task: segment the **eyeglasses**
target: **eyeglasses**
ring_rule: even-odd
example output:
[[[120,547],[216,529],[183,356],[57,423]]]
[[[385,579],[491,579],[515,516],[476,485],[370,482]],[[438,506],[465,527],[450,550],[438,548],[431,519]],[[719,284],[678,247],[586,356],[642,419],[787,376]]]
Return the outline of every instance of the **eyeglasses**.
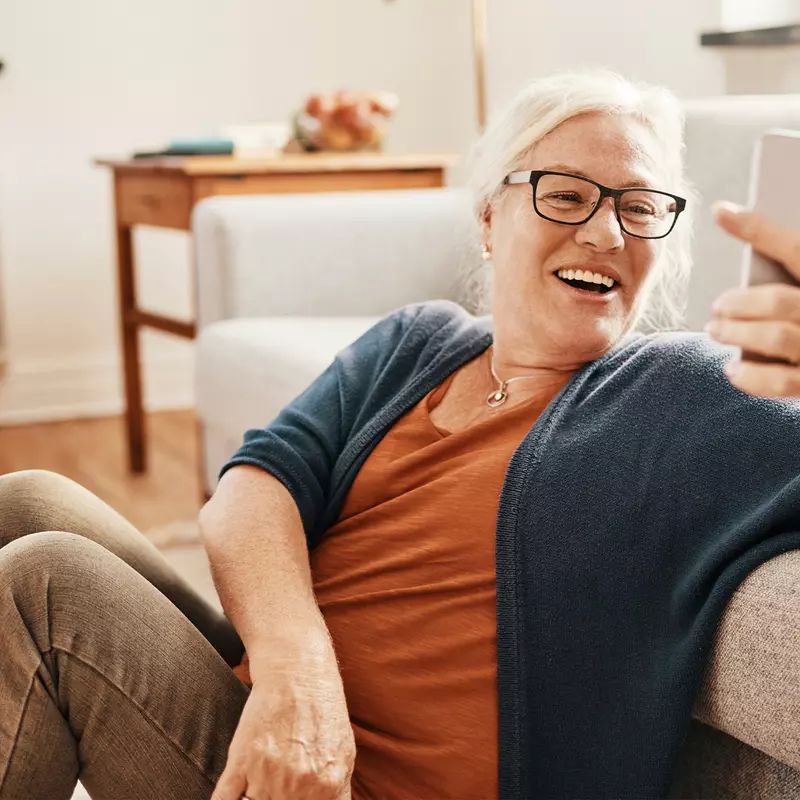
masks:
[[[534,170],[513,172],[504,178],[504,185],[530,183],[532,187],[533,207],[538,215],[552,222],[569,225],[581,225],[588,221],[598,210],[606,197],[613,197],[615,214],[622,231],[637,238],[658,239],[666,237],[673,229],[680,214],[687,207],[685,199],[669,193],[642,188],[612,189],[591,180],[566,173]]]

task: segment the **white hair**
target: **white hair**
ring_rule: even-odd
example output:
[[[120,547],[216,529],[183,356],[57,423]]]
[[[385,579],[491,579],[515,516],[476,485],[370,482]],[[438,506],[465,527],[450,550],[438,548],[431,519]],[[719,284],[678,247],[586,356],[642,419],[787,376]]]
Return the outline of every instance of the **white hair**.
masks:
[[[661,330],[682,327],[686,309],[687,291],[691,268],[691,247],[693,208],[697,195],[685,176],[683,162],[684,143],[683,138],[684,114],[677,98],[666,88],[642,83],[634,83],[605,68],[563,73],[531,81],[490,124],[475,146],[470,159],[470,177],[468,184],[472,194],[476,218],[480,221],[505,189],[503,179],[511,172],[524,168],[526,157],[537,142],[561,124],[580,115],[595,112],[628,115],[652,129],[661,145],[661,153],[653,154],[667,183],[664,189],[687,199],[687,206],[670,235],[665,239],[663,251],[640,292],[632,326],[640,329]],[[481,266],[467,279],[471,303],[477,311],[487,312],[490,271]]]

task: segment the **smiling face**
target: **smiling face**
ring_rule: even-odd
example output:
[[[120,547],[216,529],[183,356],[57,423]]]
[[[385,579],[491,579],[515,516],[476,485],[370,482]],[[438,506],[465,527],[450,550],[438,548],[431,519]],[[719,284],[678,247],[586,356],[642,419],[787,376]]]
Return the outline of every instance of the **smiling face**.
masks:
[[[605,198],[592,219],[580,225],[566,225],[544,219],[534,210],[530,183],[507,186],[483,222],[484,241],[491,251],[494,271],[492,307],[496,342],[517,353],[519,360],[560,367],[576,367],[607,352],[633,324],[640,292],[664,247],[664,240],[647,240],[624,234],[615,215],[613,198]],[[651,129],[629,116],[593,112],[568,120],[546,135],[534,147],[519,170],[550,170],[584,176],[613,189],[640,186],[671,192],[658,161],[660,146]],[[580,290],[562,281],[557,274],[560,270],[587,271],[616,279],[612,290],[603,293]]]

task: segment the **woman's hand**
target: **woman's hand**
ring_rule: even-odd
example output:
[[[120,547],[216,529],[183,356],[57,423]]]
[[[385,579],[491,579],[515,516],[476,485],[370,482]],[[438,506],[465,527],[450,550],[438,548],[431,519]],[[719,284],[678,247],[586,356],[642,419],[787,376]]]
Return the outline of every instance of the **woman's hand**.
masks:
[[[764,364],[745,361],[727,363],[725,370],[732,384],[743,391],[768,397],[800,397],[800,288],[782,284],[765,284],[757,287],[731,289],[722,294],[712,306],[712,319],[706,327],[708,334],[720,343],[739,346],[748,351],[791,362],[787,364]],[[781,263],[795,277],[800,281],[800,231],[779,226],[757,214],[727,203],[719,203],[714,210],[716,221],[728,233],[749,244],[758,252]]]
[[[229,749],[227,762],[211,800],[239,800],[244,796],[252,800],[351,800],[350,781],[355,759],[355,744],[341,679],[332,646],[328,641],[319,645],[314,653],[304,649],[297,656],[290,649],[276,648],[268,658],[252,655],[250,667],[254,683]]]

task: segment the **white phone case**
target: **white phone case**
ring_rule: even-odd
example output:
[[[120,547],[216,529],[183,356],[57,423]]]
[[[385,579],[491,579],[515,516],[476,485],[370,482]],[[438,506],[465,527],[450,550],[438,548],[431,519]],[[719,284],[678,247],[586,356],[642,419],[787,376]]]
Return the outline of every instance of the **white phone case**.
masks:
[[[749,207],[776,223],[800,230],[800,131],[770,130],[755,143],[750,178]],[[748,244],[744,249],[741,273],[741,288],[770,283],[785,283],[796,287],[799,283],[781,264],[754,251]],[[772,362],[776,360],[746,351],[740,353],[740,359],[763,362]]]

